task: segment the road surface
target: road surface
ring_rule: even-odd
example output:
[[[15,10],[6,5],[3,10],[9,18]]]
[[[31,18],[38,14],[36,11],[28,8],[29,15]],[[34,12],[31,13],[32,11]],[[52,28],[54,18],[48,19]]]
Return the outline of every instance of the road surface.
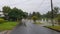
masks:
[[[53,30],[43,27],[40,25],[32,24],[33,22],[34,21],[26,20],[25,24],[26,24],[26,26],[24,25],[20,25],[15,28],[10,34],[60,34],[60,32],[57,32]]]

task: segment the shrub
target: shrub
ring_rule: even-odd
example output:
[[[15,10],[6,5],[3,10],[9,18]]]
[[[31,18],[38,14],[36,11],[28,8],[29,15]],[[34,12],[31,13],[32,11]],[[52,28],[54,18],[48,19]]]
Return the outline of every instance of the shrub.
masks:
[[[60,26],[60,19],[58,19],[58,23]]]
[[[32,18],[35,23],[38,18],[35,16],[32,17]]]
[[[59,15],[56,19],[59,25],[60,25],[60,17]]]
[[[5,20],[1,18],[0,19],[0,24],[5,22]]]

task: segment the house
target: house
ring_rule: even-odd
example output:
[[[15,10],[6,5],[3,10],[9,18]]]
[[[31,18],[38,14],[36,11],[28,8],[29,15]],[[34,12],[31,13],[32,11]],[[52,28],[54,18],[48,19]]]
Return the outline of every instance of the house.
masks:
[[[2,11],[0,11],[0,17],[4,17],[4,15]]]

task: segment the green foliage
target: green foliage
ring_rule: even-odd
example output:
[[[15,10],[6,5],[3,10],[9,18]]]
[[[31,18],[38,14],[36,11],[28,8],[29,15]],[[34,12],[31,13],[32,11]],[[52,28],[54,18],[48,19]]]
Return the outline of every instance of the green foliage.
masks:
[[[33,16],[32,18],[34,22],[38,19],[36,16]]]
[[[59,11],[59,8],[58,7],[54,7],[53,11],[49,11],[45,14],[42,16],[50,19],[52,18],[56,18]]]
[[[46,26],[46,27],[56,30],[60,31],[60,26]]]
[[[59,25],[60,25],[60,14],[58,14],[58,15],[55,19],[57,20]]]
[[[13,8],[8,14],[9,17],[12,17],[17,18],[19,15],[19,10],[17,8]]]
[[[41,14],[38,12],[34,12],[31,14],[30,12],[29,17],[29,18],[33,18],[31,17],[35,16],[39,19],[41,19]]]
[[[10,21],[0,24],[0,31],[11,30],[17,25],[17,22],[13,22]]]
[[[8,6],[4,6],[2,9],[3,12],[5,17],[3,18],[8,19],[8,14],[11,10],[12,9]]]
[[[5,6],[2,8],[4,13],[7,13],[11,11],[11,8],[9,6]]]
[[[3,9],[3,12],[5,16],[5,19],[10,20],[14,20],[12,19],[17,20],[18,18],[18,20],[23,18],[27,18],[28,14],[29,13],[23,12],[24,11],[15,7],[12,9],[8,6],[5,6],[1,9]]]
[[[20,19],[21,21],[22,18],[26,18],[28,14],[25,12],[24,13],[21,9],[17,9],[16,7],[12,9],[8,14],[8,16],[19,20]]]
[[[28,13],[24,12],[23,13],[23,18],[27,19],[26,18],[28,17]]]
[[[32,23],[35,24],[43,24],[39,22],[34,22],[36,23]]]
[[[4,19],[0,18],[0,24],[4,23],[6,21]]]

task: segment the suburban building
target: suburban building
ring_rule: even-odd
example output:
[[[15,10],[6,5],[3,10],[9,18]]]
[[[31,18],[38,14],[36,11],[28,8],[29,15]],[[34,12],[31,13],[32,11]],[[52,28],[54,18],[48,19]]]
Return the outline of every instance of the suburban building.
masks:
[[[4,15],[2,11],[0,11],[0,17],[4,17]]]

